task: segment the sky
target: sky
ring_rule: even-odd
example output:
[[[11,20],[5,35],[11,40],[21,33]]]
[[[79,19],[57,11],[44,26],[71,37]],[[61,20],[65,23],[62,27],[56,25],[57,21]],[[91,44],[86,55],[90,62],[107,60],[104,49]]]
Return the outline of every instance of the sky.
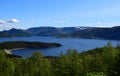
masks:
[[[32,27],[50,26],[57,27],[68,27],[81,26],[104,27],[108,27],[119,26],[120,24],[120,0],[0,0],[0,30],[5,30],[13,28],[19,28],[26,29]]]

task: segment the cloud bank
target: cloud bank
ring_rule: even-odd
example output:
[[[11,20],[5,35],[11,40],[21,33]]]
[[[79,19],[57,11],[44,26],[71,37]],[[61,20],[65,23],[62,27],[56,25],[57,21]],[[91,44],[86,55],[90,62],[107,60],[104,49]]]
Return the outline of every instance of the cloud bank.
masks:
[[[60,24],[68,23],[70,21],[66,20],[60,20],[56,22]]]
[[[7,30],[14,28],[21,29],[19,28],[21,27],[17,26],[12,25],[14,26],[7,25],[3,25],[5,26],[0,26],[0,31]]]
[[[9,20],[0,20],[0,24],[12,23],[16,23],[21,22],[17,19],[11,19]]]
[[[21,22],[19,20],[15,19],[11,19],[6,22],[11,23],[16,23]]]
[[[12,25],[12,26],[8,24],[12,23],[16,23],[21,22],[19,20],[14,18],[15,19],[4,20],[0,20],[0,31],[4,30],[8,30],[12,28],[21,28],[17,26],[16,25]]]
[[[7,21],[1,20],[0,19],[0,24],[5,24],[6,22]]]

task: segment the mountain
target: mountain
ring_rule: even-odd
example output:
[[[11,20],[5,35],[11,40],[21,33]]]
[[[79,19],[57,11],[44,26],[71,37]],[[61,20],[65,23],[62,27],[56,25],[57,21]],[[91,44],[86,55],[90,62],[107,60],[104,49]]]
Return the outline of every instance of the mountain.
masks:
[[[87,29],[78,31],[68,35],[66,36],[71,37],[84,38],[90,38],[103,39],[109,39],[116,40],[120,40],[120,26],[115,26],[117,27],[105,28],[99,28]]]
[[[52,27],[32,27],[34,28],[30,28],[25,31],[27,31],[33,35],[38,36],[53,36],[59,33],[60,32],[56,29],[58,28]]]
[[[18,29],[13,28],[13,29],[2,31],[0,33],[0,37],[17,37],[32,36],[60,36],[58,35],[62,36],[60,35],[66,35],[80,30],[87,29],[84,27],[85,28],[79,27],[63,27],[59,28],[55,27],[32,27],[34,28],[30,28],[26,30]]]
[[[60,28],[56,27],[36,27],[30,28],[26,30],[18,29],[14,29],[14,28],[7,31],[1,31],[0,33],[0,37],[18,37],[33,36],[48,36],[63,37],[68,37],[83,38],[89,38],[104,39],[109,39],[116,40],[120,40],[120,26],[115,26],[117,27],[106,28],[90,27],[58,27]]]
[[[17,29],[14,28],[12,29],[6,31],[6,30],[0,32],[0,37],[22,37],[31,36],[31,34],[30,34],[26,31],[25,30]]]
[[[30,28],[25,31],[27,31],[33,35],[42,36],[54,36],[64,34],[62,35],[66,34],[69,34],[80,30],[87,29],[84,27],[63,27],[59,28],[55,27],[32,27],[34,28]]]

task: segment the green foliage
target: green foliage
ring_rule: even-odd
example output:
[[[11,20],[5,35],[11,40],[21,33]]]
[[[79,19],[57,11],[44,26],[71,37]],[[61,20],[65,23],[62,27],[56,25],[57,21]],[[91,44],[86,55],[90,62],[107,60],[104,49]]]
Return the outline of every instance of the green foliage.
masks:
[[[84,52],[79,54],[76,50],[72,49],[69,49],[66,54],[62,54],[58,57],[52,57],[48,58],[43,56],[41,53],[37,52],[33,53],[33,55],[27,58],[11,58],[7,57],[5,52],[4,51],[0,51],[0,76],[120,76],[120,71],[119,73],[120,67],[120,50],[118,46],[116,47],[112,47],[112,46],[109,42],[107,45],[102,48],[98,48]]]
[[[90,72],[92,73],[87,73],[87,75],[85,76],[107,76],[102,72]]]
[[[61,44],[57,43],[53,43],[39,42],[34,42],[20,41],[6,41],[8,42],[4,42],[0,43],[0,49],[13,49],[26,48],[45,48],[58,47],[63,46]]]
[[[120,26],[115,26],[117,27],[107,28],[94,28],[90,29],[80,30],[66,36],[71,37],[84,38],[90,38],[103,39],[107,39],[116,40],[120,40],[120,35],[119,34],[120,30]]]

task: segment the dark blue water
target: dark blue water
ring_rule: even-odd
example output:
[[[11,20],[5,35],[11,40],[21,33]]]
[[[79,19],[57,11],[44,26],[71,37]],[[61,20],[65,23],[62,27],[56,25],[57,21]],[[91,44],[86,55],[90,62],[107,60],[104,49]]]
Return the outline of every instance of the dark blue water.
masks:
[[[63,46],[55,48],[39,49],[27,49],[15,50],[11,52],[14,54],[15,54],[19,55],[23,57],[26,57],[31,56],[32,53],[36,51],[42,52],[41,53],[45,56],[58,56],[61,52],[63,53],[67,53],[65,52],[69,49],[75,49],[79,52],[86,51],[90,49],[93,49],[97,47],[101,47],[105,46],[108,42],[111,42],[113,46],[116,46],[117,43],[120,43],[120,41],[110,40],[104,40],[90,39],[86,39],[70,38],[63,38],[47,37],[18,37],[14,38],[0,38],[0,42],[9,41],[29,41],[34,42],[32,41],[36,41],[40,42],[38,41],[47,42],[54,42],[61,43]]]

